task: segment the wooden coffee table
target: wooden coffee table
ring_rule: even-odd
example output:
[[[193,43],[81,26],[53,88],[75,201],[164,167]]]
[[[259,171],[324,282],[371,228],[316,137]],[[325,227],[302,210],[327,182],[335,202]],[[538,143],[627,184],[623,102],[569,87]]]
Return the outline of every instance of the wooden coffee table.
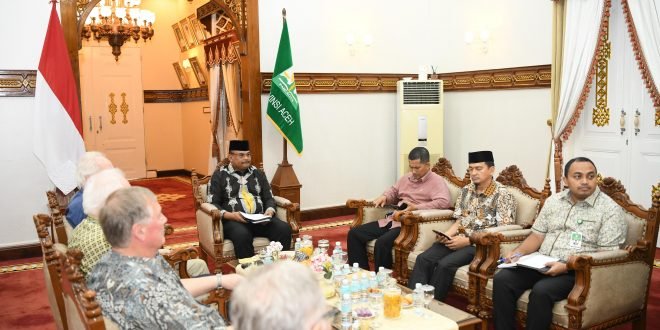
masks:
[[[477,317],[464,311],[447,304],[434,299],[429,305],[430,310],[446,317],[457,323],[460,330],[476,330],[478,329],[487,330],[486,323]],[[410,293],[413,291],[405,286],[399,285],[403,292]]]

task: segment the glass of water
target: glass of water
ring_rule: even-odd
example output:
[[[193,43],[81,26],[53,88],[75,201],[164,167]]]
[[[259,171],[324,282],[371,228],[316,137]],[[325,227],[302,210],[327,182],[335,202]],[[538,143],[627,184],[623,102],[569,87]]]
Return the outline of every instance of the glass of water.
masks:
[[[369,302],[371,309],[375,316],[373,321],[370,325],[374,328],[378,328],[382,326],[379,320],[379,317],[382,316],[384,306],[383,299],[383,294],[381,290],[370,292],[369,296],[370,300]]]

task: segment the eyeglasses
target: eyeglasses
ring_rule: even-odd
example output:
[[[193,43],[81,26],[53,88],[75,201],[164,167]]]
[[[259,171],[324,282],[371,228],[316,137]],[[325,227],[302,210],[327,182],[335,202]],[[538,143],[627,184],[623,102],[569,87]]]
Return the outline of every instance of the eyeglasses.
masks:
[[[230,152],[230,154],[234,155],[240,158],[245,158],[243,157],[250,158],[251,158],[251,153],[249,152],[242,153],[234,152]]]

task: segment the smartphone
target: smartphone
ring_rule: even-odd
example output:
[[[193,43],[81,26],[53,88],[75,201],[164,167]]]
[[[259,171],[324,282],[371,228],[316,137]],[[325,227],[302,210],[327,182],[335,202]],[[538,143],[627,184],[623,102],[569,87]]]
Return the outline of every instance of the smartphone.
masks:
[[[451,240],[452,238],[447,235],[446,234],[441,232],[434,229],[432,231],[439,236],[441,236],[447,239],[447,240]]]

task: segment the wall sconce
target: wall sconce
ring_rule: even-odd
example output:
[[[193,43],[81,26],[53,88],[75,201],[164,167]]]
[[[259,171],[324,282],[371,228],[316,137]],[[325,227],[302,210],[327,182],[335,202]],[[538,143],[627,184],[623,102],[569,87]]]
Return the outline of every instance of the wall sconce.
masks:
[[[182,67],[187,70],[191,68],[191,65],[189,59],[185,58],[187,59],[182,60]]]
[[[488,53],[488,49],[490,38],[490,31],[485,29],[480,31],[479,38],[478,42],[474,43],[475,47],[478,47],[484,54]],[[464,40],[467,45],[472,45],[475,40],[475,34],[470,31],[465,32]]]
[[[357,39],[353,33],[348,33],[345,37],[345,41],[349,49],[349,54],[353,57],[356,53],[356,49],[360,44]],[[370,34],[365,34],[360,38],[361,42],[361,46],[362,45],[366,48],[370,47],[373,43],[373,36]]]

